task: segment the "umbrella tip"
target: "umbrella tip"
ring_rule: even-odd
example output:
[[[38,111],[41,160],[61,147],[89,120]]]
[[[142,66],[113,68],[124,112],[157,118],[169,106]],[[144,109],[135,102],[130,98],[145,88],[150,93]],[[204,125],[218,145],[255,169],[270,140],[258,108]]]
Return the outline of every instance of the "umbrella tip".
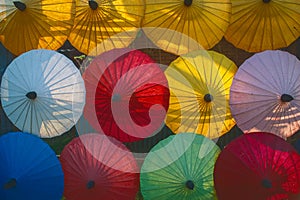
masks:
[[[14,4],[16,8],[17,8],[21,11],[24,11],[26,8],[26,4],[22,3],[24,2],[17,1],[13,1]]]
[[[95,182],[91,180],[87,182],[89,183],[86,184],[87,189],[93,189],[91,188],[95,187]]]
[[[271,181],[267,179],[263,179],[262,182],[263,187],[266,188],[272,188],[272,185]]]
[[[204,99],[205,101],[209,103],[210,102],[213,100],[213,96],[212,95],[208,93],[209,94],[205,94]]]
[[[282,94],[280,99],[281,99],[282,102],[289,102],[293,100],[294,99],[291,95],[287,94]]]
[[[96,10],[98,7],[98,3],[96,1],[90,0],[89,1],[89,5],[92,10]]]
[[[36,99],[37,95],[37,93],[33,91],[29,92],[26,94],[26,97],[32,100]]]
[[[268,3],[272,0],[263,0],[264,3]]]
[[[6,183],[3,185],[3,188],[6,190],[16,187],[17,183],[16,179],[14,178],[11,179]]]
[[[193,181],[189,180],[187,181],[186,181],[185,185],[188,189],[193,190],[195,185],[194,185]]]
[[[185,7],[186,6],[191,6],[191,5],[193,1],[194,0],[184,0]]]

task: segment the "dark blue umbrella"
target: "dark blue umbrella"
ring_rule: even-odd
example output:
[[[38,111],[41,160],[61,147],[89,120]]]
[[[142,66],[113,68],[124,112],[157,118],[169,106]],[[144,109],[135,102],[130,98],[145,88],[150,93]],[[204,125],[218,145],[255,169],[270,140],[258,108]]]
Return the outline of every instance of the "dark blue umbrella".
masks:
[[[19,132],[10,132],[0,137],[0,199],[3,200],[47,200],[60,200],[63,194],[64,184],[64,177],[61,165],[54,152],[49,146],[49,145],[35,135]]]

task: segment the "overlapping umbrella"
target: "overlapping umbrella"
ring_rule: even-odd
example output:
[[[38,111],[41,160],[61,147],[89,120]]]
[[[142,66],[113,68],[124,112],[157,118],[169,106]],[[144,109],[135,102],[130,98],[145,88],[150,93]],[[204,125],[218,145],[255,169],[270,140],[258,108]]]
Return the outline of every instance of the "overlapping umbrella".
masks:
[[[13,200],[22,199],[39,200],[43,199],[48,200],[58,200],[62,198],[64,186],[64,176],[61,165],[54,152],[48,145],[39,138],[31,134],[19,132],[10,132],[0,137],[0,163],[0,200]]]
[[[95,58],[88,67],[83,76],[87,90],[87,102],[84,112],[84,116],[88,121],[97,131],[102,132],[110,136],[114,137],[123,142],[130,142],[140,140],[154,134],[159,131],[164,123],[165,113],[168,107],[169,91],[166,77],[163,72],[155,62],[146,54],[138,50],[128,49],[125,48],[121,49],[116,49],[103,53]]]
[[[74,126],[82,113],[85,102],[85,92],[84,83],[79,71],[71,61],[61,54],[51,50],[32,50],[17,57],[7,68],[2,78],[1,89],[1,101],[3,109],[10,120],[14,123],[16,127],[25,132],[32,133],[44,138],[54,137],[62,134]]]
[[[141,190],[145,200],[160,199],[189,200],[200,200],[215,199],[215,193],[213,181],[214,164],[220,152],[220,150],[214,142],[201,135],[188,133],[171,136],[160,142],[150,151],[145,160],[141,169],[140,181],[141,183]]]
[[[172,51],[178,55],[189,52],[191,50],[200,50],[193,43],[198,43],[200,47],[207,49],[211,48],[222,39],[229,24],[231,13],[231,2],[228,0],[174,0],[160,2],[155,0],[146,0],[145,16],[143,22],[144,32],[156,45],[162,49],[167,50],[173,49]]]
[[[74,139],[67,145],[65,147],[60,158],[65,176],[65,188],[64,195],[66,199],[77,200],[87,199],[92,200],[104,199],[107,200],[119,199],[126,200],[133,200],[138,191],[139,183],[138,167],[132,154],[124,145],[113,138],[97,133],[88,133]]]
[[[166,124],[174,133],[189,132],[193,132],[204,135],[210,138],[216,138],[228,132],[235,124],[235,122],[231,115],[229,104],[229,91],[233,77],[237,69],[236,65],[233,62],[223,55],[213,51],[200,50],[182,56],[172,62],[165,72],[169,84],[170,92],[170,101],[169,108],[167,112]]]
[[[232,0],[232,15],[229,26],[225,34],[226,39],[237,47],[250,52],[259,52],[265,50],[270,50],[277,49],[289,46],[293,42],[300,36],[300,2],[297,0],[250,0],[246,1],[236,0]]]
[[[273,51],[269,50],[256,54],[245,61],[239,68],[233,80],[230,92],[230,104],[232,113],[239,127],[245,132],[261,131],[273,133],[285,138],[286,138],[294,134],[300,127],[300,89],[300,61],[293,55],[287,52],[277,50]]]
[[[76,0],[76,13],[74,25],[68,39],[74,47],[85,54],[94,56],[114,48],[122,48],[126,47],[134,40],[137,33],[137,28],[139,28],[141,24],[141,20],[144,14],[144,2],[141,0],[126,0],[128,1],[116,0]]]
[[[254,133],[245,134],[234,140],[221,152],[216,162],[214,175],[214,179],[217,196],[219,200],[238,199],[252,200],[255,199],[272,199],[276,200],[283,199],[296,200],[300,198],[300,156],[291,145],[281,138],[271,133],[256,132]]]
[[[62,46],[67,39],[74,21],[75,11],[75,0],[31,0],[13,1],[1,0],[0,7],[0,40],[9,51],[16,55],[20,55],[20,54],[30,50],[39,48],[55,50]]]

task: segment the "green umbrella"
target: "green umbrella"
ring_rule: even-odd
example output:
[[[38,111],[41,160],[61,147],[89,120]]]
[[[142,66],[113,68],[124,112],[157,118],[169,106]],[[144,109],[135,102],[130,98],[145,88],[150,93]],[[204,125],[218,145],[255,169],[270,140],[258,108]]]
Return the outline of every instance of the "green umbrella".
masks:
[[[141,170],[140,181],[142,194],[145,200],[150,199],[195,200],[202,200],[215,199],[216,197],[214,187],[213,178],[214,164],[220,152],[219,147],[212,141],[202,135],[189,133],[185,134],[179,134],[170,136],[153,147],[150,152],[146,157]]]

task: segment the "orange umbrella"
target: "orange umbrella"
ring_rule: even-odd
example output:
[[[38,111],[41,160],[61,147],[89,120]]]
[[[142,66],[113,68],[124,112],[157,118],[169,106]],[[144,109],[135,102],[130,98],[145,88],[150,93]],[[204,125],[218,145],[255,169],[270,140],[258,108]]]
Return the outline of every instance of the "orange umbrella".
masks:
[[[230,24],[225,34],[226,39],[237,47],[250,52],[259,52],[265,50],[277,49],[288,46],[300,36],[300,4],[299,0],[232,0],[232,15]]]
[[[97,55],[104,52],[96,49],[97,47],[104,48],[106,51],[116,47],[120,48],[128,46],[132,42],[136,35],[136,28],[140,27],[141,20],[144,14],[144,2],[141,0],[126,0],[128,1],[116,0],[104,1],[98,0],[76,0],[76,12],[75,21],[69,39],[71,43],[75,48],[88,55]]]
[[[70,30],[73,24],[75,8],[74,0],[24,0],[22,1],[5,1],[5,4],[1,0],[0,7],[0,40],[7,49],[16,55],[23,53],[30,50],[39,48],[55,50],[62,46],[66,40],[70,32]]]

